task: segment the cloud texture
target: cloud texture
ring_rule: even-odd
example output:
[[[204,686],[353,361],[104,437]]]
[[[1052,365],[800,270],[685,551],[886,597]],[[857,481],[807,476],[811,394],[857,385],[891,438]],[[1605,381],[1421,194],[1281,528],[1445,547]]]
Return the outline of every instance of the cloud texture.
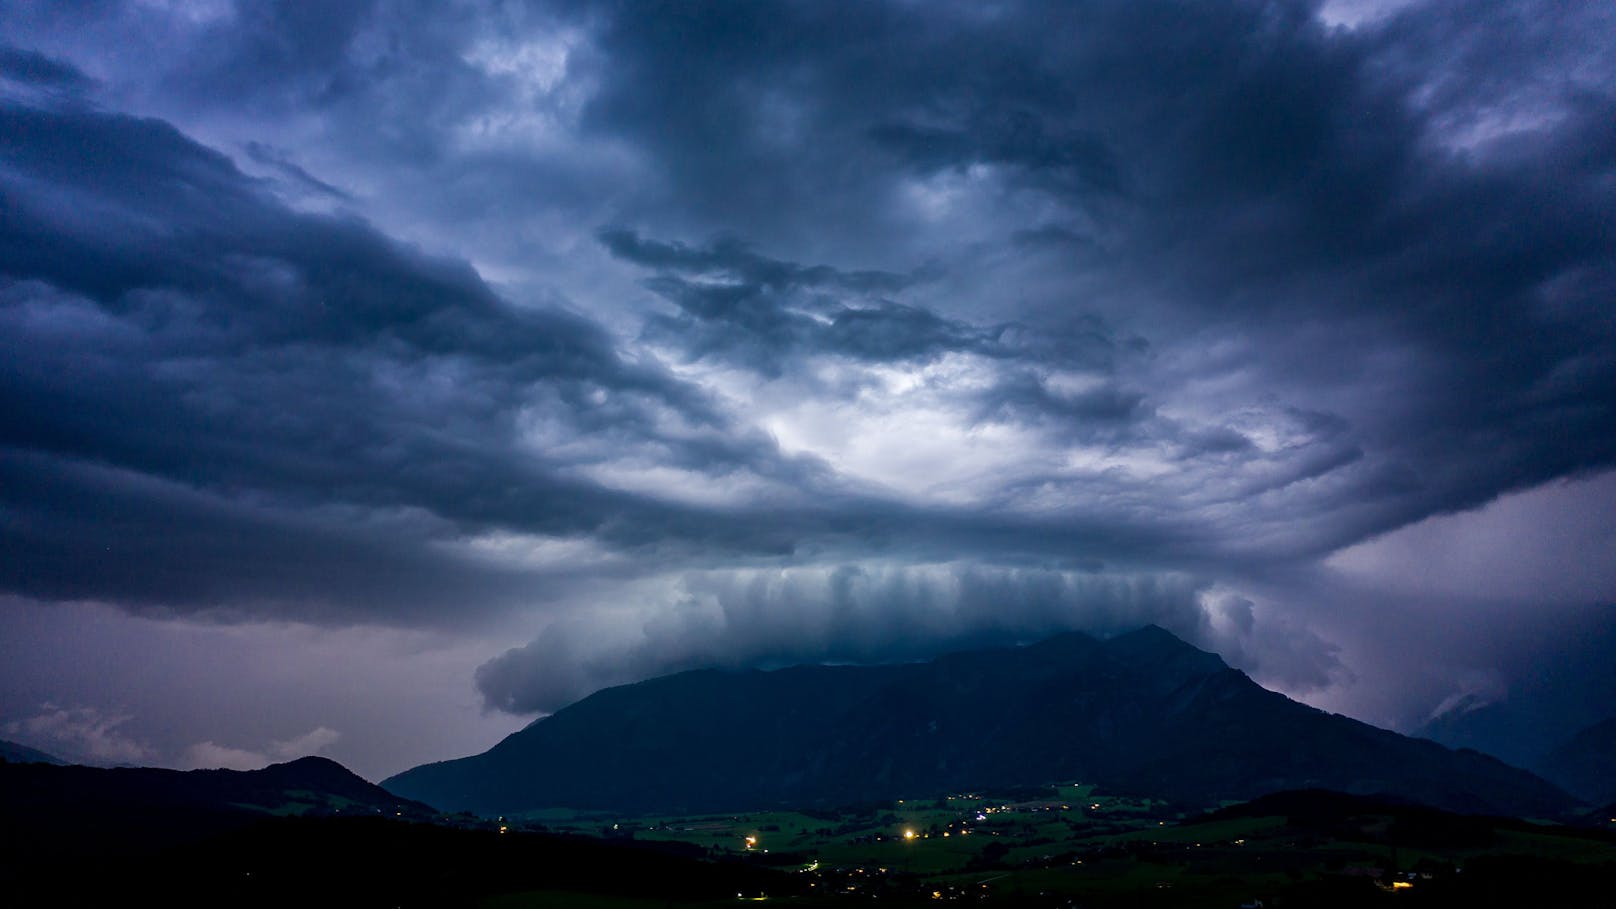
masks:
[[[1523,673],[1503,652],[1524,614],[1553,639],[1616,598],[1608,573],[1571,568],[1570,601],[1521,589],[1509,610],[1476,610],[1466,572],[1379,558],[1368,582],[1340,578],[1383,533],[1608,472],[1616,461],[1616,18],[1604,3],[854,4],[217,4],[0,7],[0,334],[0,588],[21,603],[97,602],[160,619],[401,628],[509,643],[474,676],[488,706],[525,713],[549,710],[596,687],[690,666],[916,658],[954,646],[1156,621],[1220,652],[1264,681],[1391,723],[1427,713],[1472,679]],[[1420,628],[1474,618],[1482,630],[1444,652],[1441,679],[1380,678],[1373,633],[1391,609]],[[1582,501],[1506,512],[1510,532],[1534,539],[1574,512],[1578,545],[1599,548],[1611,525]]]

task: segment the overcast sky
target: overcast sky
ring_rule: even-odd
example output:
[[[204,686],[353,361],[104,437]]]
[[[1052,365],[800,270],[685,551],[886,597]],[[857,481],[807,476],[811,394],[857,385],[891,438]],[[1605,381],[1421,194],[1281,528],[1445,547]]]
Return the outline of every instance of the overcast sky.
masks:
[[[0,737],[98,762],[230,767],[323,752],[372,778],[475,750],[594,689],[691,667],[914,659],[967,646],[1159,623],[1289,695],[1395,729],[1484,703],[1530,705],[1552,735],[1616,712],[1616,64],[1616,7],[1607,2],[965,3],[54,3],[0,2],[0,648]]]

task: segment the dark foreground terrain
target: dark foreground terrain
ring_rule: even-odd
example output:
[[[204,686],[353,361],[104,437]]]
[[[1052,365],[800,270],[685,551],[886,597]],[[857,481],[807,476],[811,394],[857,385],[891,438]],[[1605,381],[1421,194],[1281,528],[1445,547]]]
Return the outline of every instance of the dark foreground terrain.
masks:
[[[440,815],[427,806],[399,799],[328,760],[308,758],[252,772],[88,768],[0,762],[0,893],[6,906],[120,906],[135,901],[162,906],[315,906],[402,907],[473,906],[496,894],[537,890],[589,894],[601,899],[645,897],[686,902],[784,890],[796,880],[782,872],[738,860],[709,860],[699,847],[513,830],[495,820]]]
[[[732,815],[621,817],[605,813],[546,811],[513,822],[652,840],[696,843],[713,854],[732,855],[794,873],[809,882],[809,894],[792,897],[798,905],[826,905],[873,901],[878,905],[954,902],[1012,906],[1162,907],[1315,906],[1608,906],[1616,878],[1616,823],[1587,816],[1577,827],[1454,813],[1399,801],[1315,790],[1279,793],[1212,812],[1187,814],[1162,800],[1106,794],[1083,784],[955,794],[940,798],[866,804],[829,811],[777,811]],[[533,895],[508,897],[499,905],[560,906]]]
[[[1590,815],[1569,826],[1453,813],[1396,800],[1318,791],[1280,793],[1201,814],[1164,801],[1071,784],[972,792],[805,811],[643,816],[553,809],[509,817],[446,815],[400,800],[325,760],[246,773],[100,770],[0,763],[1,885],[7,905],[336,906],[647,909],[760,901],[806,907],[962,903],[978,905],[1122,907],[1541,906],[1609,907],[1616,889],[1616,822]]]

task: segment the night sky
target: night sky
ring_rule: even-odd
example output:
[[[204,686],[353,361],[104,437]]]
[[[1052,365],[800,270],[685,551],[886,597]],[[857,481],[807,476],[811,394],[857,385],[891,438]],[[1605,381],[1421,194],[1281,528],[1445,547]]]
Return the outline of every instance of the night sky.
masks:
[[[472,751],[596,689],[692,667],[907,660],[1078,629],[1106,635],[1155,621],[1290,696],[1404,732],[1476,709],[1533,749],[1616,710],[1616,4],[1587,2],[614,3],[18,2],[0,5],[0,735],[88,762],[247,767],[317,751],[373,778]]]

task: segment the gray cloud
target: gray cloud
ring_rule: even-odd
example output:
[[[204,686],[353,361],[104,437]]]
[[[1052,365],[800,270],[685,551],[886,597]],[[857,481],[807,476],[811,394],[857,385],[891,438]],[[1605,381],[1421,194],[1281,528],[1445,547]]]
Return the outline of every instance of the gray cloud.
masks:
[[[843,564],[838,567],[693,574],[679,578],[672,598],[649,606],[562,617],[530,643],[486,663],[477,672],[478,689],[491,706],[519,713],[554,711],[601,687],[698,667],[782,666],[814,662],[893,662],[925,658],[947,650],[1028,642],[1073,629],[1104,636],[1153,622],[1212,650],[1268,682],[1303,691],[1324,687],[1343,671],[1332,646],[1278,615],[1257,616],[1252,602],[1213,589],[1205,580],[1182,574],[1113,574],[994,568],[965,564],[906,566]]]
[[[1423,715],[1469,678],[1500,676],[1518,626],[1476,611],[1479,642],[1393,707],[1363,680],[1397,663],[1372,631],[1389,609],[1460,620],[1428,591],[1374,589],[1392,605],[1359,605],[1333,591],[1319,560],[1396,528],[1616,465],[1616,242],[1607,225],[1616,201],[1616,22],[1601,4],[1118,3],[809,5],[279,6],[9,6],[0,177],[0,449],[5,589],[44,600],[99,598],[126,607],[448,627],[471,616],[526,614],[554,629],[484,668],[482,691],[493,705],[534,710],[607,682],[704,662],[906,658],[980,638],[1077,625],[1081,605],[1111,601],[1070,578],[1193,578],[1179,629],[1288,691],[1352,692],[1366,716]],[[1017,578],[1003,608],[952,590],[908,597],[897,581],[945,563],[958,578]],[[825,612],[839,588],[817,579],[792,595],[715,593],[763,574],[828,579],[847,568],[854,609]],[[648,583],[650,605],[620,634],[606,617]],[[794,615],[825,623],[809,645],[790,641]],[[1510,525],[1540,536],[1555,518],[1533,512]],[[1542,619],[1547,639],[1577,624],[1557,612]],[[1591,596],[1609,585],[1590,572],[1574,588]]]
[[[73,94],[80,93],[93,87],[93,82],[78,69],[70,64],[34,51],[0,44],[0,77],[16,85],[37,87]]]
[[[807,266],[762,256],[733,240],[721,240],[699,248],[644,239],[633,231],[618,228],[601,231],[600,240],[617,258],[659,271],[644,286],[680,309],[678,317],[654,315],[647,322],[646,337],[678,344],[690,358],[721,357],[778,379],[787,365],[804,356],[824,354],[869,361],[895,361],[931,358],[948,351],[974,351],[993,354],[1006,325],[980,329],[880,296],[910,287],[916,279],[878,271],[845,272],[825,265]]]
[[[1098,136],[1062,123],[1063,133],[1049,134],[1052,123],[1038,113],[1026,110],[973,111],[967,123],[939,126],[893,123],[873,127],[870,137],[894,151],[909,165],[927,174],[947,169],[963,172],[980,165],[1006,165],[1037,178],[1035,186],[1081,199],[1122,193],[1122,169],[1111,150]]]
[[[7,735],[40,743],[52,749],[51,753],[65,760],[96,765],[118,765],[139,764],[150,760],[154,755],[153,749],[143,742],[131,737],[122,729],[132,718],[127,715],[109,715],[94,707],[67,707],[47,702],[32,716],[7,722],[2,726]]]
[[[833,568],[688,575],[678,581],[675,599],[646,609],[560,619],[531,643],[485,664],[477,673],[478,687],[491,705],[518,712],[551,711],[606,685],[702,666],[789,665],[804,662],[881,662],[920,658],[950,647],[1033,639],[1076,627],[1105,632],[1153,621],[1193,630],[1197,625],[1196,580],[1179,576],[1142,577],[1087,575],[1037,570],[985,570],[977,567],[941,565],[906,568],[849,564]]]
[[[261,752],[217,744],[210,740],[193,744],[186,750],[183,761],[187,769],[214,769],[257,770],[277,761],[287,761],[320,753],[342,738],[338,731],[321,726],[287,740],[271,741]]]
[[[348,193],[314,176],[291,159],[285,151],[259,142],[250,142],[243,148],[250,159],[279,173],[298,190],[327,197],[340,202],[354,202],[353,197]]]
[[[33,557],[7,562],[13,590],[35,596],[95,596],[236,606],[231,599],[377,601],[390,582],[366,595],[362,578],[408,576],[423,543],[494,527],[560,535],[598,533],[627,544],[715,525],[695,512],[567,474],[568,467],[640,453],[697,473],[761,472],[797,479],[813,468],[772,454],[766,439],[735,428],[694,389],[651,364],[625,359],[599,327],[556,306],[518,307],[498,297],[462,264],[422,256],[348,217],[292,213],[219,156],[160,124],[82,110],[11,106],[3,112],[9,228],[0,247],[6,364],[0,396],[11,506],[36,519],[7,525],[8,543]],[[323,558],[289,558],[311,545],[292,538],[298,525],[335,532]],[[107,500],[128,502],[115,544],[105,552],[93,542],[112,533],[100,514]],[[364,551],[397,565],[404,575],[361,568]],[[528,428],[566,434],[558,454]],[[427,583],[441,607],[454,584]],[[254,578],[283,578],[282,590],[260,589]],[[662,436],[651,428],[661,420],[685,427]],[[169,578],[159,567],[170,561],[187,567]]]

